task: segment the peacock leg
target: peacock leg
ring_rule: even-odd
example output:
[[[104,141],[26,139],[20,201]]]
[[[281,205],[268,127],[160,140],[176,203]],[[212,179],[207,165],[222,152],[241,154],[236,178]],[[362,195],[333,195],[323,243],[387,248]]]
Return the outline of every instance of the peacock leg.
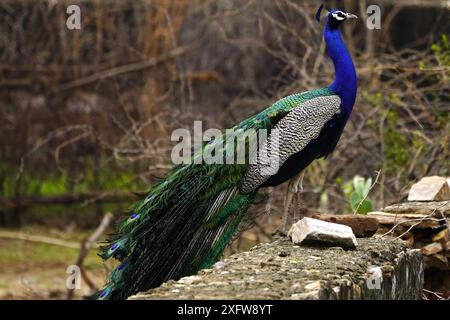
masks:
[[[302,171],[296,176],[290,180],[288,185],[284,203],[282,223],[279,229],[279,233],[284,236],[287,235],[286,229],[287,221],[289,214],[290,205],[291,205],[294,195],[298,193],[303,191],[303,186],[302,184],[305,173],[305,171]]]

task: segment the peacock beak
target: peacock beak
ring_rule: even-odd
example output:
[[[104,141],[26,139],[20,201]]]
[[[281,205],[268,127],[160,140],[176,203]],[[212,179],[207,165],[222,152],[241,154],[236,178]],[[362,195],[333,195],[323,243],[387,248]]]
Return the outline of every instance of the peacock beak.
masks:
[[[357,19],[358,17],[357,16],[353,14],[347,13],[346,16],[347,19]]]

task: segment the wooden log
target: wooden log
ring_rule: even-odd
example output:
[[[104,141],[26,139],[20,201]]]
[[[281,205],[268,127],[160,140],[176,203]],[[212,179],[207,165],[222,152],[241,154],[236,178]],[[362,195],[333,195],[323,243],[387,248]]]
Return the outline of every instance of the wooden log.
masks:
[[[4,239],[17,240],[27,241],[31,242],[48,244],[68,248],[77,249],[81,248],[79,243],[43,236],[32,235],[18,232],[6,231],[0,231],[0,238]]]
[[[360,215],[342,215],[320,214],[313,214],[312,218],[334,223],[345,225],[351,228],[356,237],[370,237],[375,234],[379,227],[379,223],[376,218]]]
[[[345,250],[339,247],[331,248],[316,246],[296,246],[286,238],[270,243],[258,245],[249,251],[234,255],[215,264],[212,269],[202,270],[196,275],[183,278],[178,281],[169,281],[158,288],[129,297],[134,300],[173,299],[339,299],[421,299],[423,286],[423,271],[422,256],[419,250],[408,249],[401,241],[373,237],[360,239],[356,250]]]

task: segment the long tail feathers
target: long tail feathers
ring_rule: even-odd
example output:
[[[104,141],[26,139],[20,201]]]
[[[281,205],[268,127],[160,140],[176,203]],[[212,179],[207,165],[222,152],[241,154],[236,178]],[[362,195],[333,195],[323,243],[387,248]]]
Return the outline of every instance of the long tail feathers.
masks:
[[[238,192],[237,184],[241,175],[234,166],[219,166],[191,165],[176,168],[163,180],[151,190],[147,197],[136,204],[130,216],[119,225],[117,234],[110,239],[108,244],[102,248],[101,256],[105,259],[112,257],[122,262],[111,274],[107,284],[99,295],[98,299],[124,299],[137,292],[158,286],[168,280],[196,273],[200,269],[209,267],[218,259],[235,232],[249,206],[254,194],[242,194]]]

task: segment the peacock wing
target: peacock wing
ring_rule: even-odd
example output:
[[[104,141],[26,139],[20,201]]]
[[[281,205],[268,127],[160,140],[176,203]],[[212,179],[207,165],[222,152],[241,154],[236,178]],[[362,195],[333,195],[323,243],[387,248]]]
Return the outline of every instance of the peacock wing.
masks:
[[[277,173],[279,169],[288,158],[304,149],[310,142],[318,137],[327,122],[331,120],[335,115],[340,113],[340,109],[341,99],[336,95],[328,95],[313,98],[304,102],[289,112],[275,125],[270,134],[258,150],[257,155],[249,165],[240,184],[239,189],[244,194],[251,192],[259,188],[264,182]]]

